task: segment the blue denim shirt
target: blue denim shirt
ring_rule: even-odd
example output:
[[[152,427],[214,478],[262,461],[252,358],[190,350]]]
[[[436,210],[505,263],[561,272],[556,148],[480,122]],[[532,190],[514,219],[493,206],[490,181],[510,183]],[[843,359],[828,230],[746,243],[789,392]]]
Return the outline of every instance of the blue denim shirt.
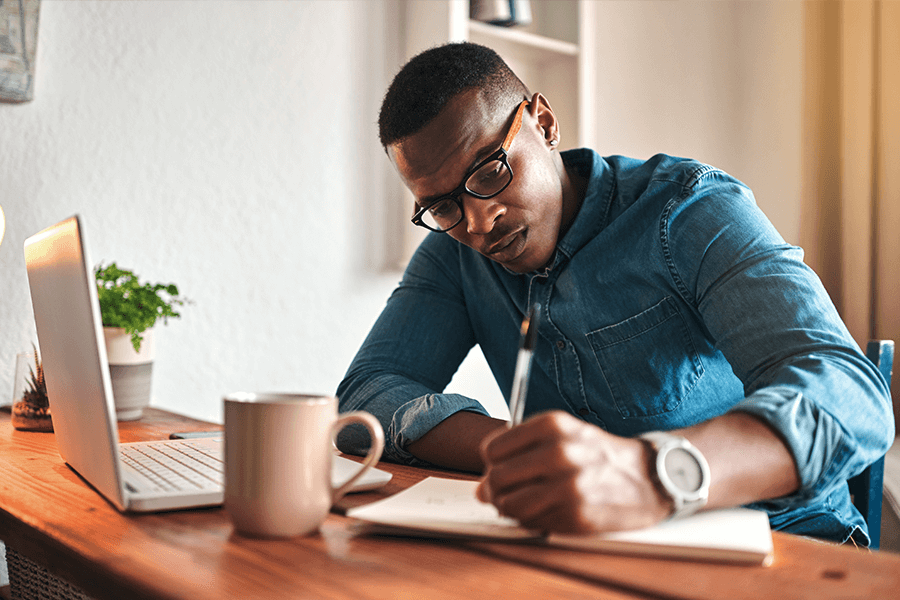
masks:
[[[644,161],[577,150],[563,153],[564,163],[589,178],[584,203],[547,269],[518,275],[443,234],[432,234],[423,241],[339,387],[340,410],[367,409],[381,421],[386,433],[386,459],[413,464],[419,463],[405,448],[447,417],[462,409],[487,414],[477,399],[442,392],[473,345],[479,344],[505,398],[509,400],[522,317],[531,303],[540,301],[542,310],[525,416],[553,409],[564,410],[621,437],[690,426],[734,410],[752,412],[780,434],[795,459],[801,483],[793,495],[753,505],[767,511],[774,528],[839,541],[869,543],[864,520],[851,504],[846,481],[886,452],[895,431],[889,393],[884,380],[850,336],[817,276],[803,262],[802,250],[786,244],[757,206],[749,188],[720,170],[697,162],[660,155]],[[368,439],[363,430],[348,427],[338,439],[338,447],[347,452],[364,452]]]

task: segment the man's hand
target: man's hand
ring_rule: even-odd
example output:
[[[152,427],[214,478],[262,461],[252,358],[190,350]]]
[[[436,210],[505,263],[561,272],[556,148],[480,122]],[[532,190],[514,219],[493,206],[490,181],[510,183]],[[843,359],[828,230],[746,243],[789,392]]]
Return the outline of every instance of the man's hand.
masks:
[[[524,527],[537,530],[581,534],[646,527],[665,519],[671,513],[671,504],[656,487],[650,477],[652,454],[647,445],[639,440],[617,437],[563,412],[555,411],[539,415],[514,428],[496,432],[482,442],[481,451],[485,464],[484,476],[478,490],[478,499],[494,504],[502,515],[517,519]]]

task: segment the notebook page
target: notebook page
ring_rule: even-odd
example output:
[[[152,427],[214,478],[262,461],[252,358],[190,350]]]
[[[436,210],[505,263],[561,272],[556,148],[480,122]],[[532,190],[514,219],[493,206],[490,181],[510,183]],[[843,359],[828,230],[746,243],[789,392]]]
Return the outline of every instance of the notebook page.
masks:
[[[569,536],[553,534],[547,537],[521,527],[514,520],[500,516],[492,505],[482,503],[474,496],[478,482],[431,477],[389,498],[346,511],[347,516],[363,520],[369,525],[364,530],[381,533],[444,537],[466,537],[501,540],[531,540],[538,543],[581,550],[644,555],[662,556],[754,564],[767,564],[772,558],[772,538],[767,516],[764,512],[740,508],[705,512],[683,519],[665,522],[647,529],[588,536]]]
[[[541,534],[521,528],[515,520],[500,516],[495,506],[478,501],[474,494],[477,482],[430,477],[400,493],[383,500],[348,510],[346,515],[378,524],[419,531],[423,533],[439,533],[478,537],[523,539],[528,538],[540,538]]]

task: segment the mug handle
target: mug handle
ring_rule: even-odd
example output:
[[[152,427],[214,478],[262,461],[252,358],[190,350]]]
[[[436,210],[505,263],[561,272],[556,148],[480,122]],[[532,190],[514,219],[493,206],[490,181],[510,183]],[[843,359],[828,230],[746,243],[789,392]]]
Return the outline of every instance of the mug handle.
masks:
[[[332,439],[342,429],[348,425],[356,423],[364,425],[370,433],[371,443],[365,459],[362,463],[361,468],[348,480],[339,487],[333,490],[332,503],[344,496],[361,476],[378,462],[382,454],[384,446],[384,435],[381,425],[372,414],[362,411],[356,411],[343,414],[337,419],[332,427]]]

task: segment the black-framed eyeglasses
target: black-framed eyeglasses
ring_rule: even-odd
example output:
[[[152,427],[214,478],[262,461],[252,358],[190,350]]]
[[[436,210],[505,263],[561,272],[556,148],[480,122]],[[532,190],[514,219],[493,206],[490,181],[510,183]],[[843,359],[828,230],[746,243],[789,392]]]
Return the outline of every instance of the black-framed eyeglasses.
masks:
[[[436,232],[447,232],[459,224],[464,218],[461,196],[465,193],[479,199],[489,199],[499,194],[507,188],[513,179],[513,174],[508,161],[508,152],[514,138],[521,128],[524,110],[530,104],[526,99],[518,105],[512,125],[501,147],[495,152],[470,170],[465,176],[461,185],[449,193],[430,202],[416,211],[411,220],[414,224]]]

